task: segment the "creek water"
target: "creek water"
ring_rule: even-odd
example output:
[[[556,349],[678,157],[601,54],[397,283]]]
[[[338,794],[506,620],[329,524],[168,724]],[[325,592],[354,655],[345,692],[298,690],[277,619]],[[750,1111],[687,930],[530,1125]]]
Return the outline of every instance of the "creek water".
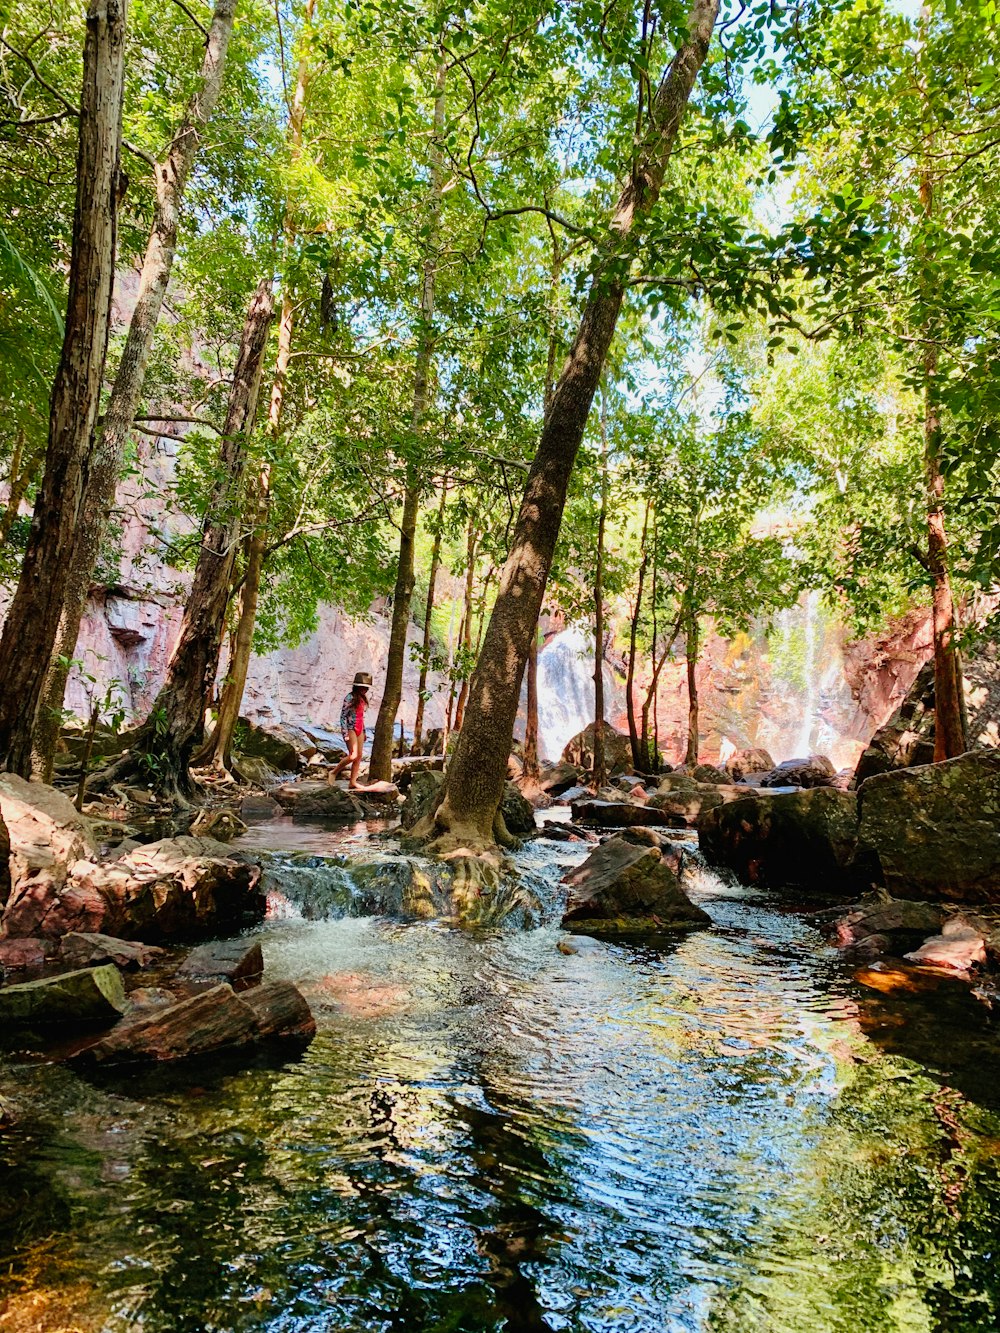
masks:
[[[657,950],[580,941],[575,955],[558,951],[558,879],[588,849],[536,840],[520,856],[520,870],[543,899],[548,925],[480,935],[347,913],[336,893],[310,905],[310,875],[351,877],[351,859],[370,851],[366,832],[287,831],[276,825],[253,831],[251,845],[285,847],[270,875],[290,893],[261,931],[267,975],[295,980],[314,1006],[319,1033],[304,1054],[89,1081],[60,1064],[6,1062],[1,1075],[22,1116],[0,1139],[5,1181],[0,1219],[0,1328],[154,1333],[352,1330],[573,1330],[660,1333],[664,1330],[980,1330],[999,1326],[1000,1285],[995,1262],[1000,1205],[1000,1102],[989,1013],[957,985],[888,994],[856,980],[803,917],[777,900],[694,869],[688,883],[714,924]]]

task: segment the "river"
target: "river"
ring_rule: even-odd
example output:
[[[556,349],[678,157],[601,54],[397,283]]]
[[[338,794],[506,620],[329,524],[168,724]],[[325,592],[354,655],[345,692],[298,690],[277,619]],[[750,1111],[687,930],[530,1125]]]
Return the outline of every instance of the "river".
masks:
[[[957,986],[891,996],[858,982],[802,915],[771,896],[730,885],[696,867],[688,884],[714,923],[662,950],[587,943],[564,955],[557,926],[473,936],[432,923],[406,924],[373,917],[308,918],[308,887],[260,930],[268,976],[295,980],[313,1004],[319,1033],[303,1056],[88,1081],[60,1064],[6,1062],[2,1085],[27,1112],[0,1140],[6,1181],[0,1213],[0,1329],[135,1333],[534,1330],[838,1332],[996,1329],[1000,1289],[995,1259],[1000,1208],[1000,1100],[989,1011]],[[556,916],[559,878],[587,849],[537,841],[520,854],[521,868]],[[363,854],[366,834],[295,833],[297,852]],[[251,843],[279,845],[278,828],[257,829]]]

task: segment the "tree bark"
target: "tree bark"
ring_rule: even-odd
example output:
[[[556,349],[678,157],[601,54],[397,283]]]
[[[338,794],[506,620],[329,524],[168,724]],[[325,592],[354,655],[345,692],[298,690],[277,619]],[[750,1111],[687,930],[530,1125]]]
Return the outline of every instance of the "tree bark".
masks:
[[[18,585],[8,611],[0,644],[0,759],[5,767],[24,776],[30,775],[33,731],[47,666],[54,646],[93,455],[95,429],[109,333],[119,191],[121,186],[120,157],[127,0],[91,0],[87,13],[77,161],[77,188],[64,341],[52,393],[44,474],[35,507]]]
[[[164,684],[123,765],[138,770],[163,792],[179,798],[191,792],[189,761],[203,734],[205,716],[217,675],[226,611],[242,521],[247,442],[253,431],[266,344],[273,313],[272,280],[264,278],[258,286],[248,310],[234,372],[217,471],[217,481],[206,512],[201,547],[179,635],[169,661]],[[103,779],[104,783],[118,776],[117,765]]]
[[[433,542],[429,572],[419,676],[417,701],[412,752],[417,755],[421,743],[425,708],[431,641],[436,582],[440,564],[443,522],[447,497],[447,478],[443,478]]]
[[[384,687],[371,748],[369,776],[372,781],[391,781],[394,724],[402,696],[402,681],[406,657],[406,644],[414,579],[414,552],[421,487],[420,471],[415,460],[408,464],[400,533],[399,553]],[[429,219],[420,302],[411,427],[415,436],[427,411],[431,367],[434,349],[435,288],[439,258],[440,222],[443,182],[442,139],[444,130],[447,63],[441,59],[437,70],[430,163]]]
[[[629,655],[626,682],[626,707],[632,760],[638,772],[645,772],[635,711],[634,691],[638,633],[648,560],[647,540],[650,506],[648,498],[645,505],[643,526],[640,547],[640,561],[637,580],[636,598],[630,622]]]
[[[443,786],[441,804],[420,831],[441,834],[432,846],[441,853],[493,848],[498,820],[524,667],[540,611],[573,467],[620,312],[630,265],[624,243],[636,218],[649,210],[659,195],[667,165],[697,75],[706,57],[719,7],[719,0],[695,0],[686,36],[656,94],[649,133],[611,219],[612,253],[594,272],[580,325],[556,388],[530,472],[482,652],[472,681],[468,714]]]
[[[48,781],[50,777],[70,660],[74,653],[94,571],[107,530],[126,447],[144,385],[146,370],[176,251],[178,225],[187,181],[206,126],[220,95],[237,0],[217,0],[197,86],[188,103],[183,120],[172,139],[167,160],[155,167],[156,207],[143,262],[138,295],[89,476],[70,563],[56,646],[48,671],[35,737],[35,766]]]
[[[593,780],[598,789],[607,783],[607,770],[604,741],[605,705],[603,668],[604,662],[604,609],[603,576],[605,537],[608,499],[606,398],[602,391],[600,419],[601,433],[601,484],[596,556],[594,596],[595,606],[595,646],[594,669],[595,701],[594,724],[594,761]]]
[[[539,731],[538,720],[538,625],[532,637],[527,660],[526,681],[526,715],[523,757],[523,775],[526,785],[537,785],[540,779],[540,772],[538,748]]]
[[[699,742],[699,702],[696,672],[699,654],[699,631],[697,615],[693,608],[689,608],[687,617],[685,650],[688,699],[688,731],[685,763],[693,767],[698,764]]]
[[[474,606],[474,583],[477,537],[473,518],[470,514],[467,530],[467,556],[463,622],[464,626],[463,645],[465,649],[465,661],[471,660],[472,651],[472,626]],[[469,677],[463,677],[455,712],[454,730],[459,733],[463,725],[469,690]]]

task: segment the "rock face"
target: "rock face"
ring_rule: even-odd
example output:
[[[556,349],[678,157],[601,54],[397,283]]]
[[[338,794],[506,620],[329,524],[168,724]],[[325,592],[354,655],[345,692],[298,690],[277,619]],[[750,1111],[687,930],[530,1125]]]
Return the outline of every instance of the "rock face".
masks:
[[[676,874],[665,862],[658,848],[633,843],[621,838],[613,838],[596,848],[586,861],[563,878],[570,888],[562,924],[594,933],[629,934],[668,929],[683,929],[709,924],[710,918],[690,901],[680,886]]]
[[[819,893],[854,892],[857,887],[852,864],[858,830],[857,800],[855,794],[821,786],[812,790],[790,793],[756,793],[706,811],[697,824],[701,849],[709,864],[731,868],[744,883],[766,886],[791,886]]]
[[[75,931],[149,940],[194,938],[239,930],[262,919],[266,901],[259,888],[260,868],[229,855],[227,847],[207,839],[180,837],[139,847],[113,862],[77,861],[60,887],[49,878],[28,880],[14,887],[1,919],[5,936],[59,936]]]
[[[0,988],[0,1024],[18,1026],[58,1024],[68,1026],[113,1022],[129,1007],[120,973],[115,966],[109,965],[72,971],[56,976],[7,986]]]
[[[858,869],[874,882],[883,884],[894,897],[985,903],[1000,902],[1000,751],[973,752],[943,763],[893,771],[871,777],[859,789]]]
[[[623,772],[632,765],[631,744],[629,738],[616,731],[610,724],[605,723],[603,734],[605,764],[609,773]],[[561,758],[562,763],[589,770],[593,768],[594,760],[594,724],[590,723],[586,728],[571,739],[564,748]]]
[[[104,1037],[75,1058],[83,1066],[174,1060],[249,1046],[265,1038],[280,1037],[303,1041],[315,1034],[315,1023],[303,997],[289,982],[266,983],[241,996],[224,983],[176,1004],[154,1008],[121,1022]]]
[[[765,787],[775,787],[790,786],[809,788],[832,785],[836,775],[836,771],[831,761],[824,755],[812,755],[806,758],[786,760],[761,779],[760,786]]]
[[[869,745],[860,758],[855,773],[855,784],[859,785],[870,776],[900,768],[921,765],[934,762],[934,665],[932,661],[922,667],[904,700],[886,723],[875,732]]]

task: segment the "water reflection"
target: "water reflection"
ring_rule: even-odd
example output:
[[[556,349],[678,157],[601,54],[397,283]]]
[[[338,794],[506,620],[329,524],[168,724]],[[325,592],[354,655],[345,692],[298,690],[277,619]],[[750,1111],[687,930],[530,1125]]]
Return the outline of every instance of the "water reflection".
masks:
[[[958,1083],[946,1089],[910,1051],[887,1051],[884,995],[857,985],[800,919],[756,893],[731,889],[707,874],[692,884],[716,924],[666,950],[630,950],[603,944],[569,957],[557,952],[555,929],[473,938],[432,923],[406,926],[367,918],[271,920],[263,938],[268,973],[299,981],[317,1012],[319,1036],[301,1059],[282,1066],[220,1067],[189,1076],[90,1084],[61,1068],[20,1068],[24,1104],[46,1105],[46,1120],[26,1118],[4,1144],[12,1206],[0,1212],[0,1250],[11,1302],[0,1314],[12,1327],[65,1328],[64,1311],[18,1325],[30,1293],[76,1283],[75,1327],[113,1333],[191,1330],[310,1330],[637,1330],[959,1330],[994,1327],[999,1296],[992,1260],[1000,1201],[995,1110]],[[537,844],[526,854],[525,870],[550,882],[583,849]]]

